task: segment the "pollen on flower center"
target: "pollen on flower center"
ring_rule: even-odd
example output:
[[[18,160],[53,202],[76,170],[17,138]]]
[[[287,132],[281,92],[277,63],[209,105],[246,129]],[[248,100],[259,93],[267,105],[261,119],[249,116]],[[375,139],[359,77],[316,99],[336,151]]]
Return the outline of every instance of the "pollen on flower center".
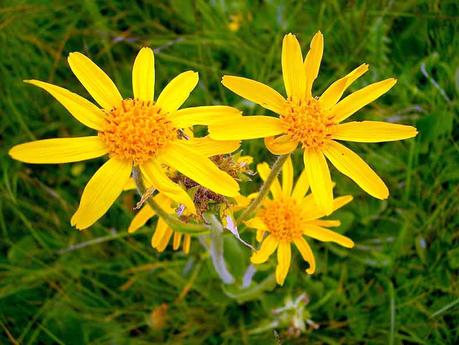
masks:
[[[124,99],[120,105],[113,108],[106,114],[104,126],[98,134],[107,146],[110,155],[125,160],[131,160],[135,164],[140,164],[152,158],[169,143],[178,138],[178,131],[156,105],[151,101],[146,101],[135,99]]]
[[[322,110],[319,101],[313,98],[307,100],[290,98],[286,103],[284,111],[280,116],[280,118],[287,133],[292,140],[302,143],[304,148],[321,148],[327,140],[331,138],[332,132],[335,124],[333,116],[328,114]]]
[[[260,211],[259,215],[268,229],[267,230],[274,238],[280,241],[286,241],[290,242],[301,237],[304,225],[304,221],[302,216],[303,212],[300,206],[296,200],[292,198],[282,198],[275,200],[266,200],[264,206]]]

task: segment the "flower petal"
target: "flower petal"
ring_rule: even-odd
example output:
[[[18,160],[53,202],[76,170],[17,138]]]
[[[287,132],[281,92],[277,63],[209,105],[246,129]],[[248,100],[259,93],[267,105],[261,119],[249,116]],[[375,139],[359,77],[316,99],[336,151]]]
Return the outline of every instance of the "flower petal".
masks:
[[[274,137],[265,137],[264,140],[266,146],[270,152],[276,155],[281,155],[288,154],[295,150],[297,147],[298,143],[290,139],[291,138],[287,135],[282,135],[276,138]]]
[[[240,141],[221,141],[213,140],[207,136],[200,138],[190,138],[187,142],[188,146],[195,151],[207,157],[224,154],[228,154],[233,152],[237,150],[240,146]]]
[[[184,204],[188,211],[194,214],[196,213],[195,205],[194,205],[193,201],[186,191],[168,177],[158,162],[152,160],[141,165],[140,164],[140,169],[143,175],[147,176],[147,181],[151,183],[149,187],[153,186],[154,188],[158,190],[164,195],[180,204]]]
[[[354,242],[349,238],[340,234],[322,227],[310,224],[308,224],[303,232],[305,235],[323,242],[333,242],[338,244],[347,248],[351,248],[354,246]]]
[[[144,226],[150,218],[152,218],[155,214],[154,210],[148,205],[145,205],[134,217],[131,222],[129,226],[128,231],[130,233],[132,233],[136,231],[140,228]]]
[[[228,174],[219,169],[213,162],[203,155],[188,147],[186,144],[179,141],[174,141],[168,146],[161,155],[160,159],[168,165],[174,168],[199,184],[219,194],[227,196],[237,196],[239,189],[239,184]]]
[[[259,250],[253,253],[250,260],[254,264],[260,264],[266,262],[270,256],[275,251],[277,247],[279,242],[271,235],[268,235],[263,241]]]
[[[188,254],[190,250],[191,240],[191,236],[189,234],[185,234],[184,237],[183,248],[183,252],[186,254]]]
[[[139,52],[136,58],[133,66],[132,75],[132,81],[134,98],[146,101],[153,101],[154,97],[155,74],[154,59],[154,54],[152,49],[147,47],[143,47]]]
[[[196,86],[199,80],[198,73],[193,71],[187,71],[180,74],[170,81],[163,90],[159,96],[156,103],[164,112],[168,113],[172,113],[176,111],[188,98],[190,94]]]
[[[335,141],[330,141],[328,145],[324,148],[324,153],[326,156],[339,171],[353,180],[364,190],[369,194],[379,199],[387,199],[389,192],[387,187],[381,179],[356,153]]]
[[[282,190],[285,196],[290,196],[292,190],[293,184],[293,173],[294,175],[292,161],[290,155],[285,162],[282,167]]]
[[[170,119],[177,128],[187,128],[196,125],[209,125],[223,123],[226,125],[230,124],[232,121],[241,118],[241,111],[235,108],[228,106],[201,106],[197,107],[192,107],[178,110],[178,111],[170,115]]]
[[[85,229],[92,225],[101,217],[105,214],[121,193],[124,187],[129,180],[132,169],[132,163],[130,162],[111,158],[96,172],[87,184],[83,192],[78,209],[71,219],[71,224],[80,230]]]
[[[309,185],[307,177],[307,173],[306,169],[304,170],[303,170],[296,182],[292,195],[293,198],[300,202],[304,197],[309,189]]]
[[[322,227],[339,227],[341,224],[342,223],[338,220],[325,220],[317,219],[312,221],[311,220],[311,224]]]
[[[109,110],[116,106],[118,106],[123,99],[114,83],[108,76],[108,75],[86,56],[77,52],[69,54],[68,60],[71,70],[94,99],[104,109]]]
[[[267,230],[267,226],[264,223],[260,217],[255,217],[253,218],[248,220],[244,222],[247,227],[256,229]]]
[[[327,110],[334,106],[339,100],[342,96],[345,90],[357,79],[366,72],[368,71],[368,64],[362,64],[344,77],[339,79],[330,85],[322,95],[319,99],[323,109]]]
[[[333,198],[332,184],[329,169],[324,156],[322,152],[318,150],[310,149],[304,151],[304,160],[305,168],[312,193],[319,209],[323,210],[327,215],[332,212]]]
[[[208,129],[210,137],[216,140],[237,140],[261,138],[278,135],[284,132],[284,130],[281,125],[281,122],[277,117],[261,116],[251,116],[243,117],[234,120],[230,123],[209,125]]]
[[[331,110],[331,114],[335,115],[335,121],[340,122],[344,120],[365,106],[378,98],[384,94],[392,88],[398,80],[390,78],[385,80],[371,84],[351,94],[342,100],[334,106]]]
[[[309,245],[305,239],[301,237],[301,238],[294,240],[294,242],[296,246],[300,252],[304,260],[309,263],[309,267],[306,271],[309,275],[314,273],[316,268],[315,259],[312,251]]]
[[[173,242],[173,250],[177,250],[180,246],[181,243],[182,233],[176,231],[175,233],[174,231]]]
[[[222,84],[229,89],[240,96],[278,114],[282,113],[284,111],[285,103],[286,102],[283,96],[275,90],[268,86],[257,81],[241,77],[224,75],[222,79]]]
[[[271,171],[271,170],[268,164],[264,162],[257,165],[257,170],[259,174],[263,181],[267,181],[266,180],[269,175]],[[270,190],[274,199],[282,197],[282,191],[281,186],[277,177],[276,177],[271,185]]]
[[[327,215],[323,210],[319,209],[314,199],[311,194],[303,199],[301,203],[304,210],[303,216],[305,220],[315,220],[319,218],[323,217]],[[332,211],[333,212],[349,203],[349,202],[353,200],[353,196],[347,195],[345,196],[341,196],[333,200],[333,204]]]
[[[311,99],[312,95],[312,89],[313,83],[317,77],[319,73],[320,66],[323,54],[324,45],[324,41],[322,33],[319,30],[314,36],[311,41],[309,50],[304,61],[304,66],[306,77],[306,97]]]
[[[25,82],[34,85],[43,89],[49,93],[59,102],[80,122],[90,128],[97,130],[101,130],[104,123],[104,112],[92,103],[79,95],[59,86],[36,80],[25,80]]]
[[[276,280],[278,284],[283,285],[289,270],[291,262],[291,246],[289,242],[280,241],[277,251],[277,255],[278,263],[276,269]]]
[[[12,158],[23,162],[37,164],[51,164],[76,162],[100,157],[108,153],[106,146],[98,136],[89,136],[87,137],[65,138],[45,139],[17,145],[9,150],[9,154]]]
[[[282,64],[283,78],[286,91],[288,97],[293,97],[297,99],[304,99],[306,92],[306,78],[301,49],[300,45],[295,35],[290,33],[284,36],[282,48]]]
[[[334,130],[332,139],[360,142],[383,142],[401,140],[414,137],[418,133],[415,127],[391,123],[375,121],[362,121],[360,122],[349,122],[337,125]]]
[[[157,248],[166,233],[168,226],[166,222],[161,218],[158,218],[156,228],[151,240],[151,245],[153,248]]]

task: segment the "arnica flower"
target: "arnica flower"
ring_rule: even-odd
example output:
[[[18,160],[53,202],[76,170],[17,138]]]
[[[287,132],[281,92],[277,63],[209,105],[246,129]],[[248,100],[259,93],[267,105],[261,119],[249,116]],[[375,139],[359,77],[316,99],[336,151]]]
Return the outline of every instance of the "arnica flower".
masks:
[[[304,170],[293,187],[293,168],[290,156],[282,168],[282,186],[277,178],[269,189],[273,198],[266,198],[253,218],[245,222],[247,226],[257,229],[257,240],[262,241],[260,249],[251,256],[251,263],[260,264],[266,262],[270,256],[277,250],[276,281],[282,286],[289,270],[291,261],[291,245],[295,244],[305,261],[309,263],[309,268],[305,271],[312,275],[315,271],[316,265],[313,253],[304,236],[309,237],[325,242],[333,242],[351,249],[354,245],[352,240],[347,237],[326,228],[340,226],[339,220],[325,220],[319,219],[326,215],[317,205],[311,194],[305,196],[309,188],[307,174]],[[332,200],[332,212],[351,202],[353,196],[343,196]],[[266,163],[261,163],[257,168],[261,177],[265,181],[271,170]]]
[[[159,252],[163,252],[166,248],[172,236],[173,238],[173,249],[175,250],[179,249],[183,238],[183,250],[185,254],[189,253],[191,241],[191,237],[189,234],[185,234],[172,230],[163,219],[159,216],[154,233],[151,239],[151,245]],[[146,224],[148,220],[154,216],[155,214],[154,210],[147,204],[135,215],[128,229],[128,233],[133,233]],[[154,196],[154,201],[165,211],[170,214],[175,214],[174,201],[162,193],[160,193]],[[188,209],[184,208],[184,215],[189,214]]]
[[[120,194],[130,177],[133,167],[138,167],[146,184],[154,187],[172,199],[193,209],[193,203],[186,192],[165,175],[164,166],[172,167],[197,182],[222,195],[234,196],[238,194],[239,187],[237,182],[227,174],[219,169],[200,151],[202,143],[187,140],[181,129],[199,125],[207,125],[220,121],[232,122],[240,116],[240,112],[233,108],[225,106],[210,106],[196,107],[178,110],[198,83],[198,73],[191,71],[183,72],[168,83],[155,102],[154,97],[155,72],[153,51],[149,48],[142,48],[135,59],[132,74],[133,98],[123,99],[113,81],[95,64],[87,57],[80,53],[70,53],[68,60],[71,69],[75,75],[101,108],[78,95],[58,86],[35,80],[25,81],[47,91],[61,103],[75,118],[85,125],[97,131],[97,135],[84,137],[49,139],[36,141],[15,146],[8,152],[13,158],[28,163],[62,163],[82,161],[108,155],[109,159],[93,176],[84,189],[79,207],[70,222],[79,229],[86,229],[103,216]],[[212,145],[233,145],[234,143],[224,143],[212,142]]]
[[[329,169],[325,157],[342,173],[354,180],[361,188],[374,197],[385,200],[389,193],[385,184],[377,174],[355,153],[338,142],[343,140],[358,142],[381,142],[392,141],[414,137],[417,133],[415,127],[375,121],[358,121],[341,123],[353,114],[388,91],[397,81],[392,78],[371,84],[340,100],[346,89],[368,70],[368,64],[363,64],[344,77],[331,84],[320,97],[312,97],[312,85],[318,74],[323,52],[323,36],[319,31],[312,39],[309,52],[303,60],[300,44],[294,35],[289,34],[284,37],[282,49],[282,69],[284,83],[287,95],[286,99],[274,89],[257,81],[235,76],[223,76],[222,84],[237,94],[276,113],[280,117],[262,116],[242,117],[231,123],[231,126],[220,124],[209,126],[209,135],[216,140],[265,138],[266,147],[274,154],[280,155],[291,153],[299,144],[304,152],[304,164],[313,195],[319,207],[329,214],[333,207],[332,183]]]

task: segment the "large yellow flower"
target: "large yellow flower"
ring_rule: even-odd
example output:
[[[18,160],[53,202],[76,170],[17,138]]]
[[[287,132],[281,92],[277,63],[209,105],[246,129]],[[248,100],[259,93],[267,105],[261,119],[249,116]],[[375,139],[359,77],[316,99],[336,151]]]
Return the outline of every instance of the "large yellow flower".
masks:
[[[348,248],[352,248],[354,244],[352,240],[347,237],[332,231],[326,228],[340,225],[339,220],[320,220],[326,214],[318,208],[311,194],[305,196],[309,188],[307,173],[303,171],[293,188],[293,166],[289,156],[282,169],[282,187],[277,177],[271,186],[270,191],[273,198],[265,198],[255,217],[245,222],[247,226],[257,229],[257,240],[262,242],[260,249],[252,255],[251,262],[255,264],[264,263],[277,248],[277,256],[276,281],[282,286],[290,268],[291,256],[291,243],[295,244],[305,261],[309,262],[309,268],[305,271],[309,274],[314,274],[316,265],[312,250],[304,238],[306,236],[325,242],[334,242]],[[352,200],[352,196],[343,196],[332,200],[332,207],[333,211],[347,204]],[[257,168],[261,177],[265,180],[270,173],[270,169],[266,163],[261,163]]]
[[[274,154],[288,154],[300,145],[304,151],[304,164],[313,195],[319,207],[329,214],[333,207],[332,183],[328,166],[325,157],[341,172],[351,178],[366,192],[379,199],[387,199],[389,192],[385,184],[371,168],[355,153],[338,142],[342,140],[360,142],[381,142],[398,140],[413,137],[418,133],[414,127],[383,122],[369,121],[340,123],[350,116],[388,91],[397,81],[392,78],[371,84],[351,94],[340,101],[345,90],[358,78],[368,70],[368,64],[363,64],[344,77],[331,84],[321,96],[317,98],[312,96],[312,85],[318,74],[323,52],[323,35],[319,32],[313,37],[308,54],[303,61],[300,44],[294,35],[289,34],[284,37],[282,51],[282,69],[287,98],[268,86],[254,80],[233,76],[223,76],[222,84],[237,94],[278,114],[279,118],[267,116],[257,116],[243,117],[231,123],[231,126],[220,124],[209,126],[210,137],[219,140],[265,138],[266,147]]]
[[[53,96],[80,122],[98,132],[96,136],[40,140],[15,146],[8,153],[15,159],[29,163],[63,163],[80,161],[109,155],[109,159],[93,176],[84,189],[79,207],[70,222],[79,229],[84,229],[92,225],[107,211],[117,198],[130,178],[133,167],[138,167],[147,186],[153,186],[172,199],[194,210],[193,202],[185,191],[167,177],[163,169],[164,166],[169,166],[216,193],[229,196],[237,196],[239,188],[237,182],[226,173],[220,170],[201,151],[205,148],[211,148],[226,146],[237,147],[237,142],[216,142],[211,139],[199,139],[188,140],[182,129],[197,125],[207,125],[221,121],[231,122],[240,117],[240,111],[226,106],[205,106],[178,110],[198,83],[198,73],[191,71],[181,73],[168,84],[155,102],[154,97],[154,87],[155,75],[153,51],[149,48],[142,48],[135,59],[132,74],[133,99],[123,99],[113,81],[95,64],[87,57],[80,53],[71,53],[68,59],[72,71],[101,108],[78,95],[58,86],[35,80],[26,81],[47,91]]]

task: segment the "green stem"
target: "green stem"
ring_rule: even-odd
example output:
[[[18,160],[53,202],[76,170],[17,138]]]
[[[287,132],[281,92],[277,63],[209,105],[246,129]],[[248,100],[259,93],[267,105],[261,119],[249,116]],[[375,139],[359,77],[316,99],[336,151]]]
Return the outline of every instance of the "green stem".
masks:
[[[190,223],[185,223],[179,220],[178,217],[169,214],[162,209],[159,204],[155,202],[153,198],[148,198],[147,202],[157,215],[163,219],[173,230],[183,233],[194,234],[201,234],[209,232],[209,228],[205,225]],[[141,196],[145,193],[146,189],[142,178],[141,173],[138,167],[133,167],[133,178],[135,182],[138,191]]]
[[[261,188],[256,198],[252,202],[240,215],[237,220],[237,224],[241,222],[250,216],[258,208],[265,197],[268,193],[272,184],[279,173],[283,165],[287,159],[289,155],[288,154],[284,155],[280,155],[272,167],[271,171]]]

